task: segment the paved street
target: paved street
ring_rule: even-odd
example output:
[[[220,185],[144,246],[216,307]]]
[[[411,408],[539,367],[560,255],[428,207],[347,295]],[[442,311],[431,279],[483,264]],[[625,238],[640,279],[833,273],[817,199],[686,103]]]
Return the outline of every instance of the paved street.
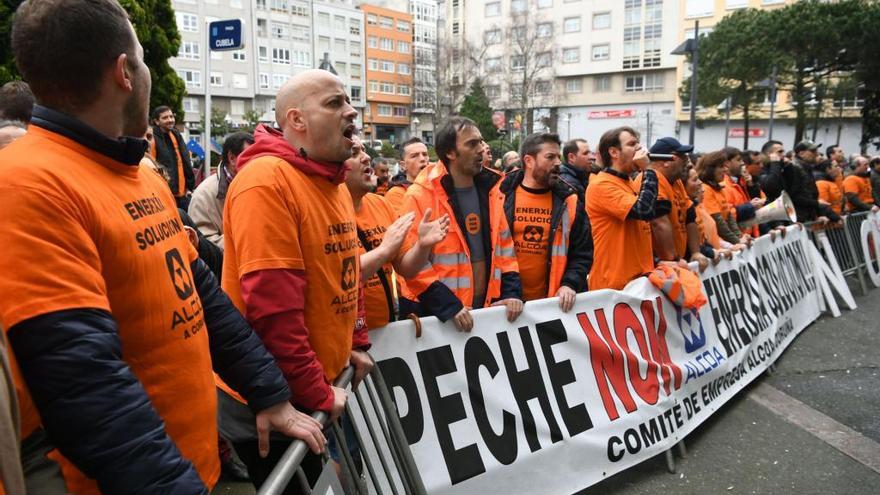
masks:
[[[603,494],[656,494],[668,491],[679,494],[875,494],[880,492],[880,354],[880,289],[875,289],[864,297],[856,296],[858,311],[844,311],[840,318],[823,317],[805,330],[782,356],[773,375],[760,378],[687,438],[687,458],[677,458],[677,474],[668,474],[662,455],[617,475],[580,493],[584,495]],[[214,494],[244,495],[254,492],[244,484],[221,484],[215,489]]]

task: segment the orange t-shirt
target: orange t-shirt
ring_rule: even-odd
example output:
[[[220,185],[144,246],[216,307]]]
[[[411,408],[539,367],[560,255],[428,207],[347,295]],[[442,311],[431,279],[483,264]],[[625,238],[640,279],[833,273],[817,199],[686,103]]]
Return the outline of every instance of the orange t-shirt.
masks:
[[[549,189],[539,193],[521,186],[515,191],[514,221],[512,226],[514,245],[521,278],[524,300],[527,301],[546,298],[548,293],[549,253],[549,247],[553,241],[550,237],[553,196]]]
[[[304,270],[307,278],[304,315],[309,334],[309,342],[323,368],[325,376],[331,383],[349,362],[357,310],[359,275],[359,260],[355,216],[350,193],[344,184],[336,185],[323,178],[307,175],[283,159],[271,156],[264,156],[253,160],[236,175],[228,190],[224,218],[225,245],[222,284],[233,303],[244,314],[245,310],[240,281],[248,273],[271,269],[287,269]]]
[[[0,294],[16,296],[0,298],[0,318],[5,329],[32,317],[75,308],[93,308],[111,312],[117,323],[123,358],[141,383],[164,424],[166,432],[184,456],[192,462],[205,484],[211,488],[219,477],[216,419],[216,400],[208,337],[189,265],[197,256],[185,233],[170,190],[157,174],[143,167],[124,165],[64,137],[33,125],[26,136],[0,152],[3,173],[0,177],[0,237],[5,241],[0,257],[0,273],[15,275],[0,277]],[[77,471],[78,479],[67,478],[68,486],[95,486]],[[33,429],[34,418],[25,418],[26,427]]]
[[[669,201],[671,205],[671,209],[668,217],[671,223],[674,236],[674,244],[677,257],[682,258],[686,257],[687,245],[687,211],[693,204],[688,195],[680,179],[671,184],[668,179],[662,174],[658,172],[658,192],[657,201]],[[642,180],[643,174],[639,174],[635,181],[635,187],[640,189]]]
[[[373,250],[381,244],[388,227],[395,221],[396,215],[382,197],[375,194],[367,194],[362,199],[361,208],[356,217],[357,228],[361,231]],[[365,284],[366,317],[368,329],[375,329],[387,325],[390,321],[389,308],[389,302],[383,285],[377,272]],[[383,265],[381,270],[384,274],[390,290],[394,290],[390,285],[395,283],[392,264],[390,262]],[[358,250],[362,256],[367,251],[361,246]],[[391,300],[391,304],[395,305],[396,301]]]
[[[696,216],[696,220],[702,236],[701,243],[706,240],[715,249],[720,249],[720,237],[717,232],[717,224],[706,210],[703,204],[698,204],[695,208]]]
[[[589,290],[605,289],[621,289],[631,280],[649,272],[653,269],[652,245],[650,224],[646,221],[626,219],[637,199],[639,190],[631,180],[618,177],[608,172],[604,171],[592,176],[586,192],[586,206],[592,227],[595,256],[589,279]]]
[[[819,194],[819,199],[826,201],[830,204],[833,211],[839,215],[842,213],[843,197],[843,192],[835,182],[827,180],[816,180],[816,184]]]
[[[844,192],[856,194],[861,201],[866,204],[873,204],[874,202],[872,192],[872,188],[869,177],[862,177],[855,175],[850,175],[844,179]],[[848,211],[852,211],[856,209],[847,201],[847,207]]]
[[[723,186],[717,190],[708,184],[704,183],[703,185],[704,197],[703,205],[707,213],[711,215],[720,214],[723,219],[727,220],[731,214],[732,207],[730,205],[723,190]]]
[[[397,186],[391,188],[382,196],[395,214],[395,218],[400,215],[403,204],[403,199],[406,193],[407,188],[402,186]]]

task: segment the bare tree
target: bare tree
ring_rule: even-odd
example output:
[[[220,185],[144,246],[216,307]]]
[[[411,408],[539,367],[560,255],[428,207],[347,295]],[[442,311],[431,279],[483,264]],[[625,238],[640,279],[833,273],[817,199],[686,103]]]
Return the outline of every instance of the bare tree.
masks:
[[[486,44],[477,44],[467,40],[441,43],[437,48],[436,75],[432,89],[433,99],[431,103],[437,123],[442,122],[459,109],[472,84],[480,75],[481,61],[486,51]]]

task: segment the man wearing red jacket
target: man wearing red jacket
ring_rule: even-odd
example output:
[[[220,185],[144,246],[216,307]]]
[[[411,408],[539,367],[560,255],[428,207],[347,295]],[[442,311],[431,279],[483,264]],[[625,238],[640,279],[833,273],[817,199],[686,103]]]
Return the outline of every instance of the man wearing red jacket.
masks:
[[[277,362],[291,390],[294,403],[312,411],[323,410],[335,419],[344,411],[346,391],[330,385],[349,363],[356,368],[355,383],[369,371],[372,362],[365,352],[369,345],[364,318],[357,231],[351,196],[344,183],[347,171],[344,162],[351,157],[356,114],[339,78],[324,70],[309,70],[292,77],[277,93],[276,120],[281,130],[260,126],[255,131],[255,143],[238,157],[239,173],[229,187],[224,215],[225,257],[222,286],[245,316]],[[258,457],[248,421],[249,411],[227,393],[220,394],[222,432],[234,443],[257,487],[264,481],[289,442],[280,438],[269,459]]]

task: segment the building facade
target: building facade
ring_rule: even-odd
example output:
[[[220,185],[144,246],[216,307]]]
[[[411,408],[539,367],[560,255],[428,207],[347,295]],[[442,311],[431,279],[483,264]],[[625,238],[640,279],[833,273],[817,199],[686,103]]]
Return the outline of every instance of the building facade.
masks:
[[[214,111],[233,128],[255,120],[275,124],[275,94],[291,76],[308,69],[319,67],[326,54],[335,71],[342,79],[359,114],[358,125],[362,124],[361,116],[365,107],[364,16],[349,0],[314,2],[298,0],[172,0],[182,44],[178,56],[168,60],[186,85],[187,94],[183,99],[185,128],[194,134],[200,133],[205,113],[205,88],[209,87]],[[206,35],[207,23],[217,20],[240,18],[244,26],[245,47],[241,50],[208,53]],[[210,68],[206,70],[206,57],[210,57]]]
[[[407,13],[364,3],[360,8],[365,16],[366,56],[367,105],[364,111],[364,136],[369,140],[379,139],[399,143],[409,138],[413,133],[411,126],[411,113],[413,101],[413,16]]]

